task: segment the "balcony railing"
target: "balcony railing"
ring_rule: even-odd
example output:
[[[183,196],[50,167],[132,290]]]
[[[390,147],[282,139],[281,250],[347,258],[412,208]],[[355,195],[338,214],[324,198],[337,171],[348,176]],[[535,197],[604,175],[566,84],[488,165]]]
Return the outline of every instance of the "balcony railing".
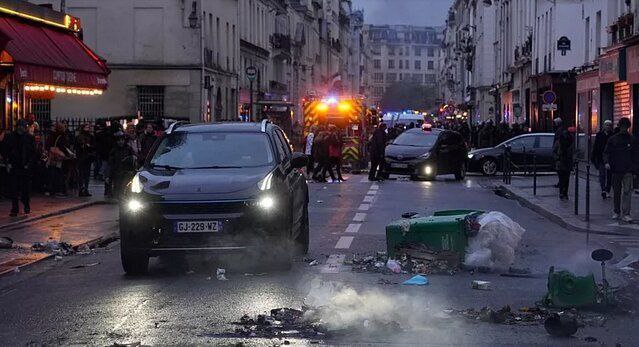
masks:
[[[270,41],[273,47],[273,48],[278,49],[285,51],[290,51],[291,49],[291,39],[289,35],[287,35],[279,33],[276,33],[271,35]]]

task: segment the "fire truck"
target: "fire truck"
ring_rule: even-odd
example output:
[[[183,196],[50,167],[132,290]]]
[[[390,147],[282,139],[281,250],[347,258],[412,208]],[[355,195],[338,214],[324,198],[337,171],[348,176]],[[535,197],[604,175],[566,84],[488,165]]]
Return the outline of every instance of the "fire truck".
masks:
[[[312,126],[326,125],[335,125],[342,134],[344,142],[342,156],[344,167],[349,167],[353,170],[360,170],[366,167],[367,149],[367,142],[377,118],[376,111],[367,109],[361,98],[345,97],[329,97],[322,99],[316,99],[308,100],[303,104],[304,124],[304,133],[305,137],[309,133]]]

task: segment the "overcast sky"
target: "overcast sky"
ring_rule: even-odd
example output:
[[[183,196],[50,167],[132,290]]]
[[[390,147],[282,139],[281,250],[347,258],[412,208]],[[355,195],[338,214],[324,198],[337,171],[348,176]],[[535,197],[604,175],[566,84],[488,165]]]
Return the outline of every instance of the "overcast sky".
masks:
[[[370,24],[405,24],[425,26],[436,26],[445,24],[445,17],[453,0],[353,0],[353,9],[365,9],[365,23]]]

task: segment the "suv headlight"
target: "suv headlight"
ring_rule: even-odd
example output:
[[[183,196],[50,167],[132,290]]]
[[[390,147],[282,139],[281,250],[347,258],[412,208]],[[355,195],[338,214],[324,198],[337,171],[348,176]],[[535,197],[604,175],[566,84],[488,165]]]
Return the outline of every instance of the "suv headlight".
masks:
[[[140,201],[136,199],[132,199],[127,202],[127,206],[126,204],[128,210],[133,213],[136,213],[140,211],[144,208],[144,204]]]
[[[134,193],[142,193],[143,189],[143,184],[147,182],[148,180],[146,177],[142,176],[141,177],[139,173],[137,173],[133,178],[131,182],[131,192]]]
[[[419,157],[421,159],[429,159],[431,155],[431,154],[432,153],[428,152],[424,154]]]
[[[264,210],[271,210],[275,205],[275,200],[272,196],[268,195],[267,195],[260,197],[257,202],[257,206]]]
[[[467,155],[468,159],[472,159],[475,155],[475,154],[470,153]]]

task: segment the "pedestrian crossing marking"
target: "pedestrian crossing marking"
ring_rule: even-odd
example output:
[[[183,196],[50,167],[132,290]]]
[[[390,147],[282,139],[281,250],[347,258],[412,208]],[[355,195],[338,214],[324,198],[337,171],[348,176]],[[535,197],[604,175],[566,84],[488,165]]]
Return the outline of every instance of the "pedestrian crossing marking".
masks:
[[[372,190],[378,190],[379,188],[379,186],[375,184],[374,184],[369,188]]]
[[[366,217],[366,213],[356,213],[353,219],[353,221],[358,222],[364,222],[364,221]]]
[[[359,208],[358,209],[358,210],[363,211],[367,211],[369,210],[371,205],[369,204],[360,204]]]
[[[353,236],[342,236],[340,238],[335,246],[336,249],[346,249],[350,248],[350,246],[354,238]]]
[[[377,194],[378,190],[369,190],[367,193],[367,195],[375,195]]]
[[[357,233],[359,230],[361,226],[361,224],[359,223],[351,223],[353,224],[349,224],[345,231],[347,233]]]
[[[368,195],[364,197],[363,202],[367,203],[371,203],[373,202],[374,196],[373,196]]]

